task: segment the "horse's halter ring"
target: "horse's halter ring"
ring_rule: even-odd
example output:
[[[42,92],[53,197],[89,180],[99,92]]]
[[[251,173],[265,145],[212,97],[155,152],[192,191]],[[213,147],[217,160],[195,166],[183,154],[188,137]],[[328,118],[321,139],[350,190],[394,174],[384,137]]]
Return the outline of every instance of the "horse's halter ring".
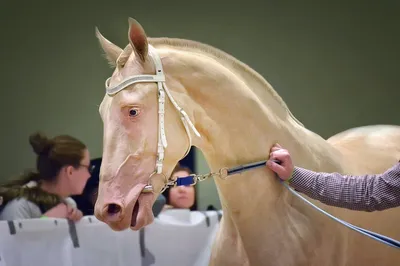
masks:
[[[189,126],[199,138],[200,134],[197,130],[187,114],[176,102],[169,91],[165,83],[166,82],[161,60],[157,53],[155,48],[149,45],[149,55],[152,59],[154,63],[156,71],[156,75],[139,75],[131,76],[123,80],[117,85],[110,87],[110,77],[105,81],[106,93],[110,96],[112,96],[123,90],[129,86],[136,83],[151,82],[157,83],[158,87],[158,112],[159,116],[158,135],[158,143],[156,165],[155,171],[151,174],[147,185],[142,192],[147,193],[154,192],[154,189],[150,183],[151,179],[155,174],[162,175],[164,178],[164,186],[160,192],[161,194],[168,186],[172,186],[176,185],[176,180],[171,180],[163,174],[163,170],[164,150],[167,146],[167,139],[166,139],[164,119],[165,113],[165,95],[166,93],[173,105],[180,114],[182,122],[185,128],[189,141],[189,145],[185,154],[184,157],[189,153],[192,143],[191,135],[189,131]]]

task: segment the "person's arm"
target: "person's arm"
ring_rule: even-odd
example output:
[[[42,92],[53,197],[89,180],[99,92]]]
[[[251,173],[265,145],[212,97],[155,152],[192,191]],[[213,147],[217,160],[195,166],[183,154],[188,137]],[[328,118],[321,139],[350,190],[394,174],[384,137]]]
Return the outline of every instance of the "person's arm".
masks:
[[[289,182],[290,186],[312,198],[320,201],[328,205],[362,211],[373,211],[386,209],[400,206],[400,162],[382,174],[376,175],[354,176],[344,176],[337,173],[327,174],[329,173],[318,173],[298,167],[294,167],[292,177]]]
[[[20,199],[15,199],[11,201],[5,206],[0,215],[0,220],[7,220],[26,219],[39,218],[42,214],[39,207],[35,204],[29,201],[24,198],[18,198]]]

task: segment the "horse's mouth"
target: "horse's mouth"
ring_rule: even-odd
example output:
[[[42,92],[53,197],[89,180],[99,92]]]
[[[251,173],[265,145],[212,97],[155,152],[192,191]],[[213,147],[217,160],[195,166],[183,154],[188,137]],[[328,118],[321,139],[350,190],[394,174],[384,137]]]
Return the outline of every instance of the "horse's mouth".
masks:
[[[131,227],[135,227],[137,222],[137,218],[139,211],[139,206],[140,208],[139,204],[140,206],[139,200],[137,200],[134,206],[132,214],[131,223]]]
[[[153,200],[152,202],[154,195],[151,193],[141,193],[137,199],[134,205],[131,216],[130,227],[131,229],[136,231],[149,224],[153,222],[154,218],[151,206],[152,206]]]

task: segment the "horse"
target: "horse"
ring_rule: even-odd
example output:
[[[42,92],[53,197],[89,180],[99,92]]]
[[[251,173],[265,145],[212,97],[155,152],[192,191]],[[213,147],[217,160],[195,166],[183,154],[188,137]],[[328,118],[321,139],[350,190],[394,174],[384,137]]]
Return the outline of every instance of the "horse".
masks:
[[[250,67],[227,53],[206,44],[186,39],[148,37],[142,26],[134,18],[129,18],[128,43],[123,49],[107,40],[96,27],[96,35],[107,60],[114,70],[112,75],[106,82],[106,93],[99,107],[99,112],[104,125],[103,150],[98,197],[95,206],[95,217],[117,231],[128,229],[138,230],[153,222],[152,204],[171,179],[170,175],[174,167],[187,153],[192,145],[201,150],[212,172],[217,173],[222,169],[267,159],[274,143],[279,143],[290,151],[295,165],[315,171],[334,172],[345,174],[378,174],[394,165],[400,158],[400,125],[379,125],[354,128],[326,139],[306,128],[291,112],[283,100],[263,77]],[[397,250],[359,234],[321,214],[292,195],[266,166],[224,178],[214,175],[223,213],[219,230],[212,248],[210,265],[244,265],[303,266],[394,265],[400,261],[400,254]],[[399,240],[400,230],[398,223],[400,212],[399,208],[376,212],[359,212],[329,206],[309,199],[316,205],[335,216],[363,227]],[[143,193],[149,185],[153,188],[153,193]]]

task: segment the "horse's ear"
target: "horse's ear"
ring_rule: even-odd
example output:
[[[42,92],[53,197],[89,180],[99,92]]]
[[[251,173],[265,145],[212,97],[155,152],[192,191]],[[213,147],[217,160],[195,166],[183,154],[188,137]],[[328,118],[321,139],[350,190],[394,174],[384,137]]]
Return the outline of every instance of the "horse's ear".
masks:
[[[123,50],[119,47],[106,39],[100,32],[96,26],[96,36],[98,39],[101,46],[110,65],[114,67],[116,66],[116,62],[119,56],[122,52]]]
[[[143,63],[146,59],[148,54],[148,45],[147,36],[144,30],[140,24],[134,19],[133,18],[129,18],[128,20],[129,24],[129,30],[128,35],[129,41],[135,53],[141,60]]]

